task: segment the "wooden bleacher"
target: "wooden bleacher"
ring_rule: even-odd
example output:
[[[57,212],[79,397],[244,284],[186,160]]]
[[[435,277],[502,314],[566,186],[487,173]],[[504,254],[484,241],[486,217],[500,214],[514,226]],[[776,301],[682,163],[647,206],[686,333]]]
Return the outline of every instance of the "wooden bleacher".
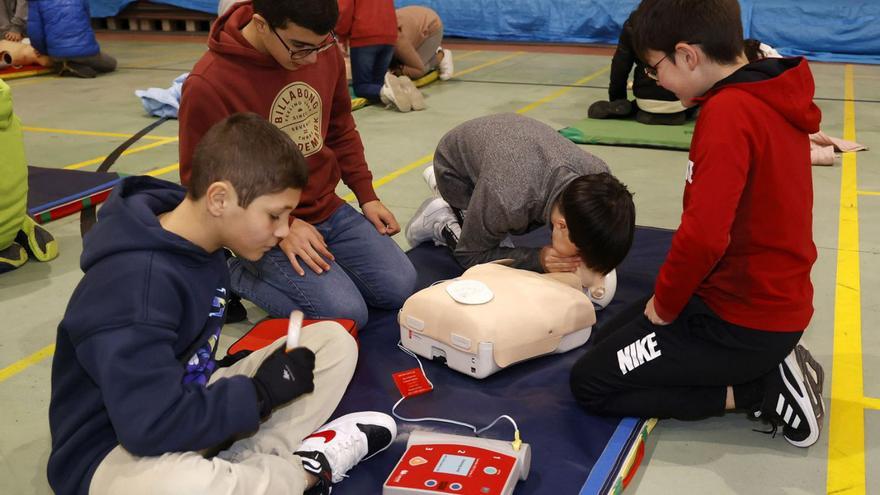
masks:
[[[205,33],[209,31],[212,23],[216,16],[208,13],[190,10],[168,5],[153,3],[143,0],[139,0],[129,5],[116,15],[112,17],[92,19],[93,28],[97,31],[127,31],[150,32],[174,32]]]

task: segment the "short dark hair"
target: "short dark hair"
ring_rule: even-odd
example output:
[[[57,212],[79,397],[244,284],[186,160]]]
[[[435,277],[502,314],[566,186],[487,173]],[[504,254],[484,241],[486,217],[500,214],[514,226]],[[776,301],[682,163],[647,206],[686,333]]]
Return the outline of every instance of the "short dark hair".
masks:
[[[644,61],[648,50],[655,50],[670,56],[670,61],[674,62],[675,45],[680,42],[699,44],[708,58],[723,64],[735,62],[744,50],[742,25],[738,0],[642,0],[634,15],[633,40],[637,55]]]
[[[198,144],[193,155],[191,176],[188,187],[188,195],[196,201],[205,194],[210,184],[219,181],[229,181],[235,189],[239,205],[245,208],[255,199],[263,195],[276,193],[286,189],[304,189],[308,179],[308,166],[304,157],[290,137],[263,118],[253,113],[238,113],[230,116],[211,127]]]
[[[629,251],[633,241],[635,222],[635,209],[631,194],[625,185],[608,172],[581,176],[574,180],[563,190],[557,203],[560,211],[566,221],[570,240],[578,248],[580,256],[588,268],[606,275],[621,263]]]
[[[253,0],[253,7],[254,13],[260,14],[268,23],[272,29],[285,28],[288,22],[292,22],[319,35],[327,34],[335,27],[339,14],[337,0]]]

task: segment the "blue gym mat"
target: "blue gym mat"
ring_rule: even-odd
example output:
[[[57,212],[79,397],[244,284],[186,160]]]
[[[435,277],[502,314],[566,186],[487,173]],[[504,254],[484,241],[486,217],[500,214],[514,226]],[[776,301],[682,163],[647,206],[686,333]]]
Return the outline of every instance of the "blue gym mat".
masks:
[[[638,438],[644,424],[642,419],[598,417],[587,414],[575,402],[569,390],[569,370],[585,350],[581,348],[562,355],[547,356],[519,364],[479,381],[427,360],[422,360],[428,377],[435,385],[434,391],[405,400],[396,411],[404,417],[432,416],[458,420],[483,427],[499,415],[508,414],[517,421],[524,442],[532,445],[532,462],[528,479],[518,484],[516,494],[581,494],[606,493],[614,485],[626,455]],[[388,412],[400,396],[391,377],[392,373],[418,367],[416,360],[397,349],[399,330],[394,312],[373,312],[368,325],[360,331],[360,354],[355,376],[333,417],[364,410]],[[662,229],[638,227],[632,250],[618,270],[618,289],[613,303],[598,315],[597,331],[601,331],[601,324],[630,302],[652,291],[655,276],[669,248],[673,232]],[[404,452],[408,433],[416,428],[460,435],[472,435],[467,428],[439,423],[413,423],[398,421],[399,436],[390,449],[351,470],[349,478],[334,487],[334,495],[365,495],[381,493],[381,486]],[[418,290],[436,281],[456,277],[463,272],[446,248],[422,244],[407,253],[419,273]],[[509,423],[503,420],[483,435],[488,438],[512,440],[514,431]],[[548,231],[544,229],[514,240],[519,245],[542,245],[549,241]]]

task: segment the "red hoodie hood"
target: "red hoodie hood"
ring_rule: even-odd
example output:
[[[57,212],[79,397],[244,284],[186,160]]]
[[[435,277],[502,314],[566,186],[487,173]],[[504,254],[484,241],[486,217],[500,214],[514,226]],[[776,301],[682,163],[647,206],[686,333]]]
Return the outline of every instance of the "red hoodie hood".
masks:
[[[733,87],[747,92],[771,106],[795,127],[807,133],[818,132],[821,119],[821,111],[813,102],[815,87],[813,78],[806,59],[800,58],[774,58],[764,59],[748,64],[714,85],[704,96],[695,99],[698,103],[709,99],[723,89]]]
[[[268,67],[277,67],[278,63],[271,55],[260,53],[243,37],[241,29],[251,21],[253,14],[252,4],[249,2],[235,3],[220,17],[214,23],[209,36],[208,46],[211,51],[219,54],[244,58],[256,65]]]

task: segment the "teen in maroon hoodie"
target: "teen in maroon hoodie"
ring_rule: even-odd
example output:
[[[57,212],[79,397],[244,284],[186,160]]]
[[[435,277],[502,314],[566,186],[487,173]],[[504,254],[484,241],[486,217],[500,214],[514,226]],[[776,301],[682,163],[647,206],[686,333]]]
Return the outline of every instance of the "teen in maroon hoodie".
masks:
[[[812,238],[812,183],[808,134],[818,131],[821,114],[813,102],[814,82],[805,59],[765,59],[749,64],[745,55],[737,0],[644,0],[636,13],[634,37],[647,74],[678,96],[685,106],[701,105],[686,170],[683,215],[668,255],[658,274],[653,297],[595,332],[596,346],[581,358],[572,371],[572,389],[581,404],[593,411],[605,414],[696,419],[740,408],[783,428],[784,437],[795,446],[806,447],[817,441],[824,411],[821,395],[822,370],[799,341],[813,314],[810,272],[817,255]]]
[[[256,263],[233,257],[229,264],[233,290],[275,316],[286,316],[294,309],[302,309],[309,317],[350,318],[362,326],[367,322],[367,305],[396,310],[413,291],[416,270],[390,236],[401,230],[394,216],[379,200],[372,186],[372,175],[365,160],[363,145],[353,120],[343,58],[332,30],[338,16],[336,0],[257,0],[235,4],[215,22],[209,37],[209,50],[196,64],[183,87],[180,111],[180,173],[182,184],[188,182],[193,149],[210,126],[235,112],[255,112],[286,132],[307,158],[310,175],[288,237]],[[334,193],[340,179],[353,191],[361,207],[363,216]]]

